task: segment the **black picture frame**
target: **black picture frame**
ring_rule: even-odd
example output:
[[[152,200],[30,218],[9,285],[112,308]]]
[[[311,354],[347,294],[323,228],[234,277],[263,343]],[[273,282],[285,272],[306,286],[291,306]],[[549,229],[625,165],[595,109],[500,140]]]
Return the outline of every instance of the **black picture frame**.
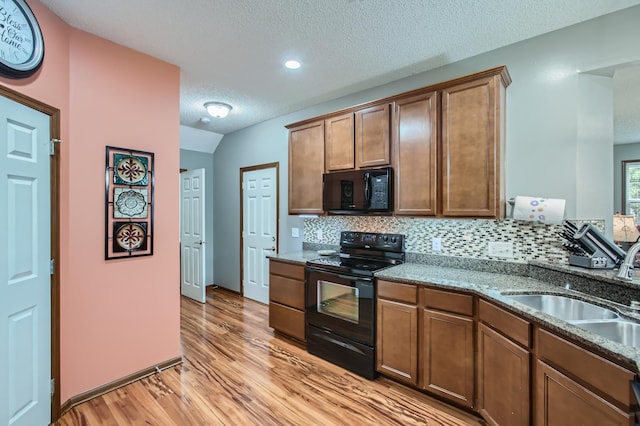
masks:
[[[155,160],[154,153],[150,152],[112,146],[106,146],[105,187],[105,260],[129,258],[153,255],[154,239],[154,190]]]

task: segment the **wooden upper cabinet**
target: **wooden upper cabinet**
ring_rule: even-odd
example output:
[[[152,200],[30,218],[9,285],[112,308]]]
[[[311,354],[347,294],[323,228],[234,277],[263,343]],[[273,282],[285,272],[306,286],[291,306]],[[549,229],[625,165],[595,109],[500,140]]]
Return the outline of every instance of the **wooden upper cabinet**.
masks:
[[[355,142],[356,164],[356,168],[363,168],[390,165],[390,108],[388,103],[387,103],[360,110],[355,113]]]
[[[322,173],[392,165],[394,169],[394,214],[411,216],[503,218],[505,213],[504,172],[504,143],[506,87],[512,82],[505,65],[393,96],[289,125],[290,135],[290,185],[290,214],[322,213]],[[296,151],[298,158],[291,159],[292,150]],[[311,138],[315,142],[306,144]],[[293,146],[299,143],[303,148]]]
[[[325,134],[324,138],[325,148],[325,172],[353,169],[355,165],[354,154],[354,113],[346,114],[331,118],[325,120]]]
[[[322,120],[289,129],[289,214],[318,214],[323,212],[322,203],[322,189],[323,185],[322,176],[324,169],[324,121]]]
[[[452,217],[491,217],[500,218],[504,216],[503,176],[502,169],[504,147],[501,141],[504,131],[504,120],[502,112],[505,99],[505,86],[499,74],[442,89],[442,215]]]
[[[393,126],[393,134],[395,181],[395,213],[401,215],[413,215],[432,216],[437,214],[437,123],[438,105],[436,91],[396,101],[394,107]]]

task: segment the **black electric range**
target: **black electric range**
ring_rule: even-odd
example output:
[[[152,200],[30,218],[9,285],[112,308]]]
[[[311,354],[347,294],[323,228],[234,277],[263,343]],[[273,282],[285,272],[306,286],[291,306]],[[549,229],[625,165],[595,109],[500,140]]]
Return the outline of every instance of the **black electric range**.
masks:
[[[374,277],[375,272],[404,262],[404,236],[399,234],[384,234],[343,231],[340,238],[340,254],[307,261],[305,272],[306,289],[305,304],[307,350],[311,353],[369,379],[376,378],[375,359],[376,289]]]

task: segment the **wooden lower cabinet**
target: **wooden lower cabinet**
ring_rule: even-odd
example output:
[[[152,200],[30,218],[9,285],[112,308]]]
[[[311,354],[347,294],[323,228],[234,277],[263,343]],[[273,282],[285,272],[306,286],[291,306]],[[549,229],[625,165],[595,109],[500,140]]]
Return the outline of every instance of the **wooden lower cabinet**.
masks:
[[[422,381],[422,388],[468,407],[473,408],[474,386],[474,355],[473,318],[466,317],[427,309],[423,309],[421,333],[422,339],[421,363]]]
[[[478,411],[489,424],[506,426],[513,425],[528,425],[530,417],[530,352],[480,322],[478,329]],[[570,422],[564,424],[575,424]]]
[[[535,409],[535,426],[562,426],[570,424],[589,426],[615,425],[624,426],[634,425],[633,416],[622,411],[568,377],[538,359],[536,364]]]
[[[418,366],[417,362],[418,348],[418,306],[389,300],[377,299],[377,334],[376,365],[377,371],[394,378],[402,382],[417,386],[418,382]]]
[[[463,292],[443,290],[432,287],[378,280],[377,319],[377,370],[384,375],[476,412],[490,425],[511,426],[544,426],[593,425],[632,426],[640,408],[631,387],[631,381],[638,380],[634,365],[626,366],[611,361],[603,354],[544,329],[542,324],[533,322],[498,304]]]
[[[275,330],[281,333],[305,342],[305,276],[304,265],[298,265],[271,259],[269,263],[270,267],[269,278],[269,326]]]

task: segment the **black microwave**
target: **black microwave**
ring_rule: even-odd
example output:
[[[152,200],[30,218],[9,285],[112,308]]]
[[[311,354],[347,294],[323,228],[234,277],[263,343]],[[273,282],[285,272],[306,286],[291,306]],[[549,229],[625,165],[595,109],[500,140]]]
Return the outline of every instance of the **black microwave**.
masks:
[[[323,211],[334,214],[366,214],[371,213],[384,214],[393,212],[393,199],[392,192],[393,170],[390,166],[385,168],[352,170],[323,174]]]

